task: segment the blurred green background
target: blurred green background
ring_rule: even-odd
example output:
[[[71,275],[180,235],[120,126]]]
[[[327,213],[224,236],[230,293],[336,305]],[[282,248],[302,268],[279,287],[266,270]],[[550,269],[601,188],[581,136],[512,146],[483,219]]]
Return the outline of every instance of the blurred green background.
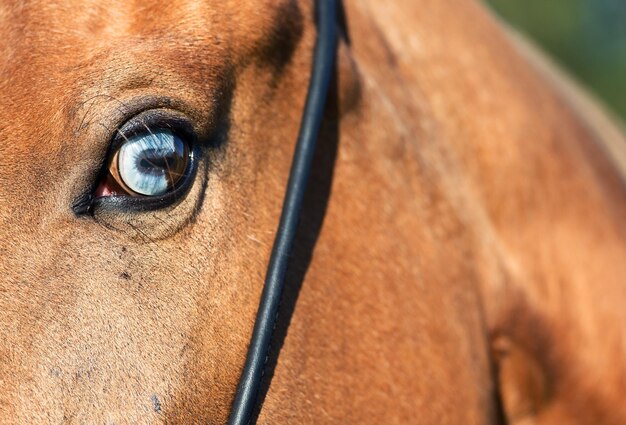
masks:
[[[584,82],[604,100],[626,122],[626,0],[486,0],[496,12],[537,42],[563,65],[580,81]]]

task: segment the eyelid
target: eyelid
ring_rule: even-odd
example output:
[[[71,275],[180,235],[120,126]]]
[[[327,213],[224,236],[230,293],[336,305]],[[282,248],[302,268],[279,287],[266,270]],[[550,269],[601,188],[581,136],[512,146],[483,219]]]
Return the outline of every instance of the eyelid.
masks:
[[[184,137],[193,146],[197,141],[196,132],[190,120],[180,112],[163,109],[156,109],[142,112],[126,121],[114,134],[110,143],[108,158],[113,153],[119,150],[120,146],[133,136],[148,131],[154,131],[158,129],[168,129]]]

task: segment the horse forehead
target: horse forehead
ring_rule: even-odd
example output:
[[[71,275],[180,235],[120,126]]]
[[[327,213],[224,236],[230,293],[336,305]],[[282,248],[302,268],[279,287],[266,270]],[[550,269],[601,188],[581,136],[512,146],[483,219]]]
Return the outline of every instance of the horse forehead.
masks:
[[[0,5],[0,44],[5,62],[19,55],[35,55],[39,53],[56,53],[66,59],[73,52],[78,55],[86,54],[79,49],[95,49],[123,39],[165,38],[183,43],[196,39],[226,43],[232,49],[248,47],[270,32],[276,21],[285,20],[285,15],[299,7],[294,0],[163,0],[115,0],[111,1],[95,0],[27,0],[23,2],[8,2]]]
[[[128,69],[128,64],[119,67],[119,57],[141,51],[160,50],[165,53],[177,50],[191,59],[211,60],[210,50],[220,51],[212,56],[222,61],[247,57],[275,35],[277,26],[299,18],[299,6],[294,0],[146,0],[138,1],[116,0],[111,1],[95,0],[53,0],[49,2],[38,0],[28,0],[0,6],[0,70],[4,77],[0,83],[3,89],[20,88],[19,79],[28,80],[29,87],[35,86],[34,77],[41,76],[39,83],[44,84],[54,79],[56,73],[67,77],[69,69],[81,68],[88,72],[87,67],[106,67],[111,61],[115,67]],[[289,37],[288,33],[279,31],[280,37]],[[14,99],[20,96],[12,93],[10,97]]]
[[[15,140],[16,144],[28,144],[34,126],[43,132],[54,122],[58,123],[59,115],[83,102],[86,93],[99,90],[109,84],[120,84],[141,74],[145,80],[149,80],[148,74],[162,73],[168,67],[182,78],[195,71],[195,79],[206,80],[211,76],[205,71],[222,67],[226,61],[247,56],[270,36],[277,25],[289,20],[288,13],[299,14],[297,2],[290,0],[144,0],[139,1],[119,0],[28,0],[0,5],[0,74],[0,134]],[[193,69],[194,62],[201,63],[202,67]],[[53,143],[53,138],[48,138],[46,143]]]
[[[295,0],[109,0],[26,0],[18,2],[3,2],[0,6],[0,21],[2,21],[2,29],[6,29],[8,21],[18,21],[22,29],[32,29],[36,27],[44,31],[50,28],[62,29],[66,33],[85,31],[92,34],[103,28],[142,30],[142,26],[149,27],[156,24],[164,24],[173,29],[178,25],[194,24],[194,19],[200,18],[203,26],[226,20],[231,24],[242,25],[262,22],[269,16],[290,6],[297,7]],[[25,26],[30,19],[32,28]]]

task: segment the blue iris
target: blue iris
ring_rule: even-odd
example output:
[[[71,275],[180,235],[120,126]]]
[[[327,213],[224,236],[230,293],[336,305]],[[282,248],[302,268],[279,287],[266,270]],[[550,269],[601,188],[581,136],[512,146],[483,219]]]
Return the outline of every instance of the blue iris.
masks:
[[[119,174],[125,185],[134,192],[147,196],[158,196],[170,191],[183,174],[186,167],[186,147],[184,141],[170,130],[158,130],[137,134],[128,138],[119,150],[118,163]]]

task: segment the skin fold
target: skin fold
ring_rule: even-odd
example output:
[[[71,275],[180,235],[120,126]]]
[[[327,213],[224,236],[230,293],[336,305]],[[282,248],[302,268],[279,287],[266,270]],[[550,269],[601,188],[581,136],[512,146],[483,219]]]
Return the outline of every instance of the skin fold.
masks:
[[[344,0],[344,32],[276,332],[261,394],[258,423],[487,424],[626,424],[626,279],[626,202],[623,137],[598,108],[515,40],[474,0]],[[82,424],[225,423],[252,329],[308,85],[315,34],[312,0],[188,0],[96,1],[25,0],[0,3],[0,407],[0,424]],[[139,113],[156,110],[188,119],[198,137],[198,171],[188,193],[173,206],[146,212],[101,207],[80,215],[74,207],[94,191],[116,130]]]

